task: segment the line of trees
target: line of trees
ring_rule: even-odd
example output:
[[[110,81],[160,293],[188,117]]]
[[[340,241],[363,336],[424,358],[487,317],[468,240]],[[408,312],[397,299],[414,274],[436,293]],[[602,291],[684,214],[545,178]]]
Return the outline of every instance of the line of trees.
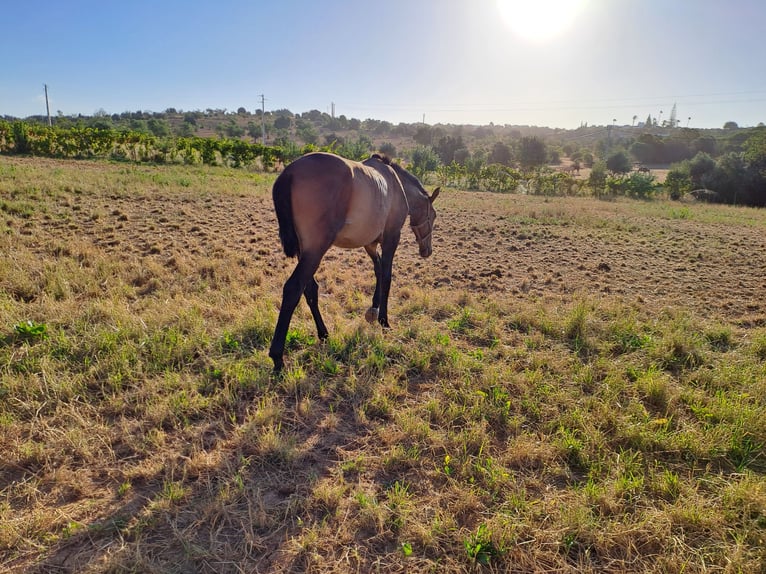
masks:
[[[419,125],[411,135],[418,145],[405,151],[410,169],[423,180],[436,177],[440,184],[474,190],[559,195],[587,194],[650,197],[663,190],[676,199],[694,190],[706,189],[705,199],[721,202],[761,206],[766,205],[766,127],[737,131],[725,139],[718,139],[695,130],[682,129],[664,138],[645,132],[633,140],[606,139],[596,142],[592,149],[569,143],[546,142],[541,137],[518,134],[513,138],[490,140],[469,147],[458,128],[451,133],[441,127]],[[142,162],[247,166],[255,164],[265,169],[288,163],[306,152],[318,150],[330,151],[351,159],[361,160],[378,150],[395,157],[398,151],[388,142],[375,144],[366,131],[356,131],[356,138],[331,132],[324,135],[325,143],[304,143],[283,134],[274,146],[251,142],[221,129],[218,137],[178,136],[156,127],[152,130],[115,129],[106,125],[61,122],[53,128],[38,122],[0,120],[0,152],[66,158],[106,158]],[[635,170],[635,164],[668,163],[669,159],[675,161],[664,186],[659,186],[651,174]],[[548,167],[559,162],[561,153],[572,159],[571,170],[565,173]],[[308,127],[313,119],[309,116],[289,119],[288,125]],[[587,179],[572,177],[581,164],[592,169]],[[128,117],[127,121],[158,122],[156,117]]]

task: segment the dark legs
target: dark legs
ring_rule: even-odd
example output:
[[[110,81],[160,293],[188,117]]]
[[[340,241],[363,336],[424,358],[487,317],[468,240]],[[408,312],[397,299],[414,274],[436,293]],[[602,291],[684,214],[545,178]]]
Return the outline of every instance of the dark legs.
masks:
[[[318,284],[313,277],[325,252],[321,252],[320,256],[302,253],[295,269],[286,282],[283,288],[282,302],[269,354],[274,363],[274,372],[280,372],[284,366],[283,357],[286,338],[292,316],[302,294],[309,307],[316,326],[318,336],[322,341],[328,337],[328,331],[320,312],[318,304]],[[383,245],[379,254],[376,245],[364,247],[372,260],[375,271],[376,285],[371,308],[366,315],[370,322],[377,320],[383,327],[388,328],[387,306],[392,276],[393,257],[400,238],[396,235],[395,240]]]
[[[304,295],[313,317],[316,327],[319,339],[324,341],[328,336],[328,331],[321,316],[318,305],[318,285],[313,276],[312,276],[304,291]]]
[[[371,259],[373,264],[376,282],[371,308],[366,312],[365,317],[368,322],[372,323],[379,319],[380,316],[379,311],[381,295],[381,258],[377,250],[377,245],[370,245],[365,246],[365,250]]]
[[[279,372],[283,367],[283,356],[285,343],[290,321],[302,294],[305,296],[315,322],[319,338],[324,340],[328,335],[328,331],[322,319],[318,306],[318,284],[314,278],[314,274],[319,266],[322,256],[306,256],[302,255],[295,269],[284,285],[282,303],[269,354],[274,363],[274,371]]]
[[[394,255],[398,242],[399,237],[397,236],[394,241],[389,242],[381,247],[381,254],[378,253],[376,245],[369,246],[365,246],[366,251],[372,260],[375,272],[376,280],[376,285],[372,302],[372,308],[366,313],[366,317],[369,322],[373,322],[376,318],[381,325],[386,328],[390,327],[387,315],[387,308],[388,300],[392,278],[392,268]]]

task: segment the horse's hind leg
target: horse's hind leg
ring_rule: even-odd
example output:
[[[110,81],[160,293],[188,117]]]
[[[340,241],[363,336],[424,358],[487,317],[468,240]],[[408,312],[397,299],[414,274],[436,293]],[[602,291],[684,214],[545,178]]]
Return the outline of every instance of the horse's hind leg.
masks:
[[[319,339],[324,341],[328,336],[328,331],[323,321],[318,304],[318,285],[314,277],[312,275],[304,291],[304,295],[307,303],[311,311],[316,326]]]
[[[283,290],[282,302],[274,334],[269,351],[269,355],[274,363],[275,372],[281,371],[283,364],[284,347],[289,326],[292,316],[302,294],[306,292],[307,288],[311,282],[315,282],[313,276],[319,266],[323,253],[319,255],[308,255],[304,253],[300,256],[297,266],[284,285]]]

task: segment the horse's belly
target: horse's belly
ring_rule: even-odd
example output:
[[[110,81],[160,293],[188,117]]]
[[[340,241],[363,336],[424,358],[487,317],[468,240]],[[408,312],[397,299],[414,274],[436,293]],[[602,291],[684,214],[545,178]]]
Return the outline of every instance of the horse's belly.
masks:
[[[356,248],[371,244],[379,238],[381,231],[372,226],[363,224],[358,222],[354,222],[348,221],[337,235],[333,244],[338,247],[345,248]]]

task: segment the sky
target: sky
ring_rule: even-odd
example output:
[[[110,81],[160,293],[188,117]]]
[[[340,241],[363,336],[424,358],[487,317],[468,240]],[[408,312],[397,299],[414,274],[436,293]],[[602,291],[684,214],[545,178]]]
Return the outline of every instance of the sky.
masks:
[[[263,94],[266,111],[287,109],[296,114],[316,109],[350,118],[387,120],[393,123],[533,125],[572,129],[582,125],[629,125],[653,118],[667,121],[675,104],[679,126],[717,129],[730,120],[745,128],[766,121],[766,2],[758,0],[382,0],[367,2],[355,0],[27,0],[5,3],[0,13],[0,116],[24,117],[45,114],[44,84],[48,86],[52,116],[105,112],[226,109],[259,110]]]

